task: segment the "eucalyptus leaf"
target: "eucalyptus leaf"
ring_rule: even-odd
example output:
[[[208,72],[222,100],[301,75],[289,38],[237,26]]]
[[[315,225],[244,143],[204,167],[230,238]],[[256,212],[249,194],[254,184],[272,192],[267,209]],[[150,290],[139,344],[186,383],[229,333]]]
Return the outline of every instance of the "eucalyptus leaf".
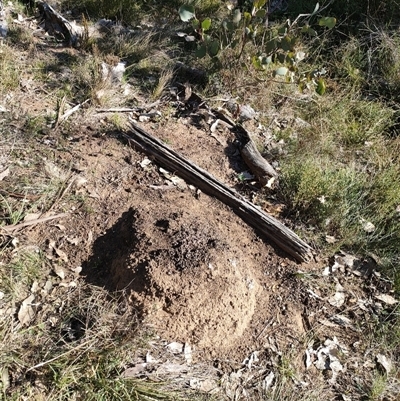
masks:
[[[207,49],[205,45],[201,45],[203,46],[198,47],[195,53],[196,57],[201,59],[205,57],[207,53]]]
[[[206,19],[202,21],[201,26],[204,32],[205,31],[207,30],[210,29],[211,25],[211,20],[210,18],[206,18]]]
[[[286,76],[286,75],[288,72],[289,71],[287,67],[279,67],[275,72],[275,76]]]
[[[220,42],[217,40],[212,40],[208,45],[208,53],[210,57],[215,57],[219,53],[220,47]]]
[[[317,86],[316,91],[318,94],[322,96],[326,91],[326,86],[325,81],[321,78],[319,78],[317,82]]]
[[[191,5],[182,5],[179,9],[179,13],[180,17],[183,22],[187,22],[193,18],[195,18],[195,10],[193,6]]]
[[[235,9],[233,13],[233,16],[232,21],[234,24],[238,24],[241,20],[242,16],[241,11],[239,9]]]
[[[321,26],[325,26],[331,29],[336,25],[336,18],[332,17],[322,17],[318,22],[319,25]]]

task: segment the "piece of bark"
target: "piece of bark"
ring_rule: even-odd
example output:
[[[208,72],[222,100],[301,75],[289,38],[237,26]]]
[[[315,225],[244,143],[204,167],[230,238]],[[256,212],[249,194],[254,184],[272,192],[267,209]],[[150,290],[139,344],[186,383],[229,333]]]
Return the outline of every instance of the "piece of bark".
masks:
[[[250,138],[247,143],[240,147],[240,152],[243,159],[246,164],[254,175],[255,175],[262,185],[266,185],[271,177],[277,178],[279,176],[275,170],[260,153],[257,149],[253,141]]]
[[[79,34],[69,21],[60,14],[53,9],[50,5],[45,2],[38,1],[37,4],[38,9],[44,21],[44,27],[45,31],[55,36],[60,36],[71,46],[76,47],[78,44],[80,36]]]
[[[229,128],[235,135],[239,143],[239,149],[243,160],[253,174],[259,181],[262,185],[266,185],[271,177],[277,178],[278,174],[276,171],[260,153],[257,148],[249,133],[242,125],[238,124],[225,114],[218,110],[211,108],[209,110],[219,119],[227,124]],[[192,93],[192,96],[200,105],[205,103],[199,95]]]
[[[148,133],[133,122],[131,122],[131,130],[124,134],[124,137],[138,149],[151,156],[159,163],[185,180],[209,195],[213,196],[232,208],[234,212],[257,231],[269,239],[298,261],[301,262],[307,262],[313,259],[313,251],[311,247],[303,241],[293,232],[276,219],[266,214],[234,190],[228,187],[207,172],[191,162]]]

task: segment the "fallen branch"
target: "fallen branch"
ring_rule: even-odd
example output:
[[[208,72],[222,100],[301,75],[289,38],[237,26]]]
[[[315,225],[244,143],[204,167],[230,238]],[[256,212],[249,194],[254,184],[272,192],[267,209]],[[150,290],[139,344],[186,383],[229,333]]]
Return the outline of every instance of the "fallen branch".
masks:
[[[21,229],[25,227],[42,223],[56,219],[62,218],[68,216],[68,213],[61,213],[63,214],[59,214],[51,216],[41,218],[28,221],[21,223],[15,225],[15,224],[2,227],[0,227],[1,230],[5,231],[10,234]]]
[[[51,34],[60,36],[72,46],[75,47],[78,45],[79,39],[81,36],[77,31],[75,27],[66,19],[62,15],[57,12],[48,4],[46,2],[38,1],[37,6],[42,17],[44,21],[44,27],[45,31]]]
[[[214,132],[219,122],[223,122],[235,135],[239,143],[239,149],[243,160],[250,170],[257,178],[260,181],[261,185],[266,185],[271,177],[277,178],[278,174],[266,159],[261,155],[256,146],[249,133],[242,125],[238,124],[228,116],[220,110],[209,107],[207,104],[199,95],[192,91],[190,97],[185,101],[188,103],[193,102],[199,106],[201,105],[207,108],[211,114],[217,117],[217,121],[211,126],[211,132]],[[180,91],[184,91],[182,87]]]
[[[189,161],[131,121],[131,130],[123,136],[138,149],[151,156],[162,165],[181,177],[207,194],[215,197],[232,208],[235,213],[256,230],[267,237],[299,262],[309,262],[313,257],[312,248],[298,237],[295,233],[286,227],[279,221],[263,212],[250,202],[235,191],[219,181],[207,172],[196,165]]]
[[[260,153],[257,148],[248,131],[242,126],[235,123],[234,121],[219,110],[211,109],[209,110],[219,118],[222,121],[226,123],[231,131],[234,132],[240,144],[239,149],[244,162],[249,168],[251,172],[255,175],[262,185],[266,185],[270,177],[278,178],[278,174],[275,170]]]
[[[57,122],[58,123],[66,120],[75,112],[81,107],[89,101],[91,99],[87,99],[83,102],[78,104],[70,109],[62,115],[60,117]]]
[[[250,136],[248,141],[240,146],[240,152],[242,157],[244,161],[251,171],[258,179],[262,185],[266,185],[270,177],[278,178],[277,172],[274,169],[259,152]]]
[[[123,113],[128,112],[134,112],[138,110],[137,108],[110,108],[106,109],[96,109],[97,114],[98,113],[113,112],[117,113],[119,112]]]

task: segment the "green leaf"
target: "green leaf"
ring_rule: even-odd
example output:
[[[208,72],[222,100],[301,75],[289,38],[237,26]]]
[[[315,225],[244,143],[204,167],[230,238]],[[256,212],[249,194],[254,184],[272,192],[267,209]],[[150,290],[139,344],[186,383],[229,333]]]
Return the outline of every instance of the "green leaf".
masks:
[[[308,32],[309,35],[315,37],[317,36],[317,33],[314,29],[310,28]]]
[[[336,18],[332,17],[322,17],[318,22],[320,26],[325,26],[331,29],[335,26],[336,22]]]
[[[306,33],[311,36],[317,36],[317,32],[313,29],[307,24],[303,26],[301,30],[302,33]]]
[[[239,39],[235,39],[231,42],[230,47],[233,49],[237,48],[236,47],[240,42],[240,40]]]
[[[286,76],[287,72],[289,71],[287,67],[279,67],[275,72],[275,76]]]
[[[199,29],[200,25],[200,21],[199,20],[195,18],[192,22],[192,26],[194,30],[195,30]]]
[[[319,95],[323,96],[326,90],[326,86],[325,81],[321,78],[319,78],[317,82],[317,86],[316,91]]]
[[[260,9],[256,12],[255,16],[259,18],[264,18],[266,15],[266,10],[264,9]]]
[[[251,21],[252,17],[250,13],[249,12],[245,12],[244,15],[245,25],[247,26]]]
[[[276,57],[279,62],[279,63],[284,64],[286,61],[286,55],[282,53],[278,53],[276,56]]]
[[[193,18],[195,18],[195,10],[193,6],[191,5],[182,5],[179,9],[179,15],[181,19],[183,22],[187,22]]]
[[[285,51],[289,51],[293,50],[294,44],[295,44],[293,40],[288,36],[286,36],[280,41],[279,46],[280,48]]]
[[[230,32],[233,32],[235,28],[234,23],[231,21],[224,20],[222,24],[224,29]]]
[[[206,18],[206,19],[202,21],[201,26],[203,30],[204,31],[208,31],[206,30],[210,29],[211,25],[211,20],[210,18]]]
[[[215,57],[219,53],[220,47],[220,43],[218,40],[214,40],[210,42],[209,41],[208,48],[208,53],[210,57]]]
[[[261,8],[266,4],[267,0],[254,0],[253,3],[253,7],[259,9]]]
[[[303,33],[307,33],[309,29],[310,28],[308,24],[307,23],[302,27],[301,32]]]
[[[195,53],[196,57],[201,59],[205,57],[207,52],[207,49],[205,45],[201,45],[203,46],[198,47]]]
[[[255,69],[256,68],[258,70],[263,70],[264,68],[261,61],[260,57],[254,56],[252,58],[252,63]]]
[[[277,41],[274,39],[271,40],[266,43],[265,51],[269,54],[277,49]]]
[[[281,35],[286,35],[287,31],[287,27],[285,26],[278,29],[278,34]]]
[[[235,9],[233,13],[232,21],[234,24],[238,24],[241,20],[242,16],[241,11],[239,9]]]

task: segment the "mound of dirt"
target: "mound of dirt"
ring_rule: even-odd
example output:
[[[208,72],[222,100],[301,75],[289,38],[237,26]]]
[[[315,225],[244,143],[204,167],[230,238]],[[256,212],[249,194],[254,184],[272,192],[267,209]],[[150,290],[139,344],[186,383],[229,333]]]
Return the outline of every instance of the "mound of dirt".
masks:
[[[243,334],[249,326],[255,311],[258,298],[263,294],[257,276],[260,271],[259,258],[265,245],[257,240],[249,229],[227,209],[211,207],[207,203],[211,200],[203,195],[200,200],[188,189],[178,197],[171,192],[157,202],[150,202],[142,209],[135,209],[130,229],[135,238],[130,247],[112,262],[112,276],[117,288],[130,288],[132,300],[141,307],[147,323],[154,327],[156,331],[167,337],[198,344],[202,349],[228,350]],[[175,197],[169,202],[166,198]]]

